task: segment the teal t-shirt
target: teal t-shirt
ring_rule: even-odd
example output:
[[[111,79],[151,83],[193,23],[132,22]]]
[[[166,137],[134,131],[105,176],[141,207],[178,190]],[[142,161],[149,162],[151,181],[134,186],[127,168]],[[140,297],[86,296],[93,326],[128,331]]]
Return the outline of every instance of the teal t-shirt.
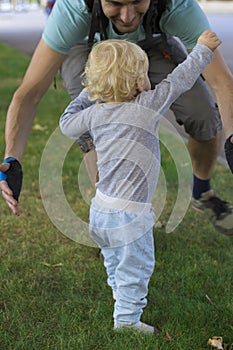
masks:
[[[91,22],[91,17],[84,0],[57,0],[52,12],[47,21],[42,37],[46,44],[54,50],[63,54],[68,54],[70,49],[79,43],[85,42],[88,36]],[[166,9],[161,18],[160,23],[161,30],[165,33],[178,37],[183,43],[188,50],[192,49],[195,45],[198,38],[203,31],[210,28],[207,18],[199,6],[196,0],[169,0]],[[107,30],[108,38],[125,39],[135,42],[145,39],[145,33],[142,24],[137,28],[136,32],[119,35],[115,32],[110,22]]]

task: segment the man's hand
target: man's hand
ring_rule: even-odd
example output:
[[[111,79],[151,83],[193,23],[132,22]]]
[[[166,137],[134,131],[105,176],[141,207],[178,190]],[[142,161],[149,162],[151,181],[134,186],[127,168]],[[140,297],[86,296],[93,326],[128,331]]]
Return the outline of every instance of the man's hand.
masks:
[[[215,33],[210,30],[205,30],[200,36],[197,41],[199,44],[203,44],[207,46],[207,47],[213,51],[219,46],[222,42],[217,36]]]
[[[22,169],[20,164],[16,159],[12,158],[6,158],[0,166],[0,190],[1,188],[3,198],[5,199],[8,205],[12,211],[15,215],[19,215],[18,200],[20,193],[22,185],[23,174]]]
[[[229,136],[225,142],[225,147],[224,145],[225,151],[225,153],[227,161],[232,173],[233,173],[233,134]]]

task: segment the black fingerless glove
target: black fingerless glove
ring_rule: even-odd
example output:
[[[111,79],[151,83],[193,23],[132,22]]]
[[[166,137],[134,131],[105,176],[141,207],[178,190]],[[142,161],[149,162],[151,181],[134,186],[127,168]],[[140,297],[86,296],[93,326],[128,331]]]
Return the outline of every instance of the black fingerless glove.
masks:
[[[23,178],[23,173],[21,165],[15,158],[8,158],[3,161],[3,163],[9,163],[10,165],[9,169],[5,172],[1,172],[1,175],[0,180],[5,180],[8,184],[9,188],[13,191],[13,195],[14,199],[18,200],[21,190]]]
[[[233,134],[229,136],[225,142],[224,148],[225,150],[225,154],[227,161],[232,173],[233,173],[233,143],[230,142],[230,140],[233,136]]]

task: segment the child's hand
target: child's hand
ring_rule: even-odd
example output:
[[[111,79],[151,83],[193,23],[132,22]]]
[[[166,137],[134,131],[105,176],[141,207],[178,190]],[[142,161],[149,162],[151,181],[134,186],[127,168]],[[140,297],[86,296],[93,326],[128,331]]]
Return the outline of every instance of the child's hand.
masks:
[[[203,32],[198,39],[198,43],[206,45],[207,47],[213,51],[219,46],[222,42],[217,36],[215,33],[210,30],[207,30]]]

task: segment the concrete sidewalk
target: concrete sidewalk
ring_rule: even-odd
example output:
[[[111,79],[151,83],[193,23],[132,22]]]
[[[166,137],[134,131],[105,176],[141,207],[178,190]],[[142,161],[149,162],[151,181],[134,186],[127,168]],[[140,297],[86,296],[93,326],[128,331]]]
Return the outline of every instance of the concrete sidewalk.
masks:
[[[221,14],[226,14],[233,13],[233,1],[214,1],[200,0],[198,3],[206,14],[210,13]]]

